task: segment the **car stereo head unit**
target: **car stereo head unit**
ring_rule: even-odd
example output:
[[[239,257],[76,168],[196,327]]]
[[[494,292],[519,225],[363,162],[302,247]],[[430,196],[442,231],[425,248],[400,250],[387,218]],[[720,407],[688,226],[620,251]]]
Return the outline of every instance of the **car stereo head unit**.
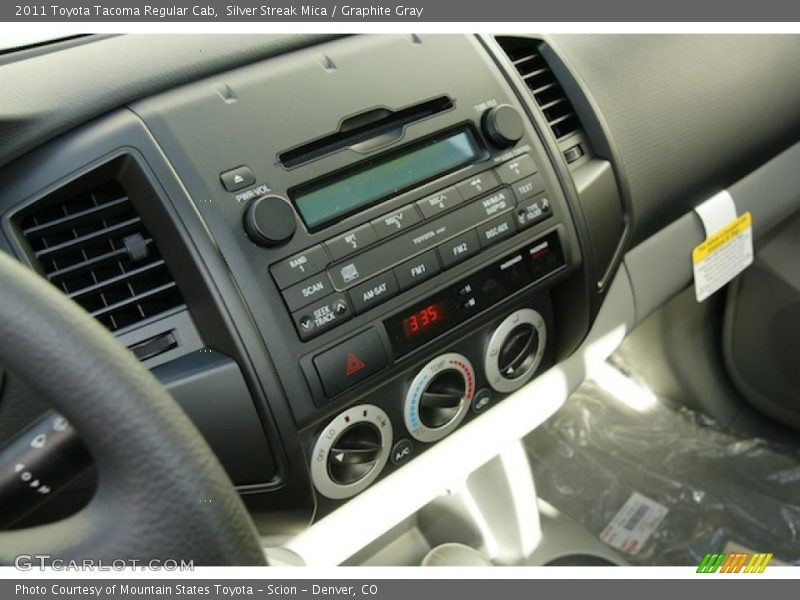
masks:
[[[299,214],[310,231],[316,231],[378,202],[464,167],[488,158],[488,153],[478,140],[472,126],[466,125],[455,130],[434,135],[377,159],[368,160],[345,172],[294,188],[288,192],[296,207]]]

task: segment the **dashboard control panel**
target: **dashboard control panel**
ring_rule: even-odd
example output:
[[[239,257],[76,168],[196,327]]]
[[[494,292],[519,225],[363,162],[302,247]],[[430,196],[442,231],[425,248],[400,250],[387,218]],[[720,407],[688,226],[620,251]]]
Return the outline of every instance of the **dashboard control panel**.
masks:
[[[266,392],[273,402],[284,401],[294,427],[282,426],[281,436],[296,438],[307,454],[308,475],[321,502],[319,515],[404,465],[496,404],[548,366],[556,354],[561,329],[558,325],[563,298],[582,303],[584,254],[576,211],[560,182],[564,172],[550,158],[557,149],[544,122],[537,124],[515,87],[477,36],[355,36],[254,64],[138,102],[134,107],[182,180],[232,276],[268,354],[278,385]],[[550,297],[570,281],[575,294]]]

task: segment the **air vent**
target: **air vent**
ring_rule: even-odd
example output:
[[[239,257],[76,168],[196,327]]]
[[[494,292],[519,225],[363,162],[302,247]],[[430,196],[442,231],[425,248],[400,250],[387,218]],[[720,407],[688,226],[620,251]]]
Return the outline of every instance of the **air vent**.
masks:
[[[533,39],[510,37],[497,37],[496,40],[511,61],[531,92],[556,138],[560,142],[566,138],[581,131],[581,124],[573,107],[540,51],[541,41]]]
[[[164,261],[130,200],[118,183],[108,182],[79,193],[56,193],[35,203],[21,214],[17,223],[22,235],[29,245],[32,257],[49,280],[112,331],[124,329],[183,305],[183,299]]]

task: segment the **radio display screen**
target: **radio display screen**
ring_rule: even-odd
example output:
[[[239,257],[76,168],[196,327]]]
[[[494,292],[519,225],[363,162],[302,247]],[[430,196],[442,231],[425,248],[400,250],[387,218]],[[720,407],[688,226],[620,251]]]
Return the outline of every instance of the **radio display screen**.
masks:
[[[354,174],[306,191],[290,194],[301,216],[310,230],[316,230],[329,223],[336,221],[378,201],[406,190],[484,158],[486,152],[477,141],[471,129],[463,129],[445,137],[372,164]]]

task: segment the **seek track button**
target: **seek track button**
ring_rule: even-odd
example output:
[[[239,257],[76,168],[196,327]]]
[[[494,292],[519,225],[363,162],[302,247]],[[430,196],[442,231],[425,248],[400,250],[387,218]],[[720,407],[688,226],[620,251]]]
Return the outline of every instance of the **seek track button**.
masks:
[[[387,358],[379,336],[374,329],[370,329],[314,357],[313,362],[321,380],[326,395],[332,397],[381,370],[387,366]]]

